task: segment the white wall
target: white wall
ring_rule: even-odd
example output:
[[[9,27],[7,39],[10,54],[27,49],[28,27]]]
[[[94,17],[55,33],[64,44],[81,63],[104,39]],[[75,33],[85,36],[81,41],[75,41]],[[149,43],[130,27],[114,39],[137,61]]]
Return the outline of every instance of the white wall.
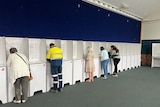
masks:
[[[140,39],[145,40],[151,40],[160,39],[160,13],[158,12],[156,12],[151,15],[145,18],[142,23],[142,32],[141,30],[142,36],[141,34],[142,38]]]

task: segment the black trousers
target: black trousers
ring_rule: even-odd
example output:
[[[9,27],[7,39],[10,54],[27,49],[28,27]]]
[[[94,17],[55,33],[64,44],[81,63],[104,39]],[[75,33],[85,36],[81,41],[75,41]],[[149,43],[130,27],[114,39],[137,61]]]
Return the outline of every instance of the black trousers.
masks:
[[[119,58],[115,58],[113,59],[114,67],[114,73],[112,74],[117,74],[118,72],[118,64],[120,61],[120,59]]]

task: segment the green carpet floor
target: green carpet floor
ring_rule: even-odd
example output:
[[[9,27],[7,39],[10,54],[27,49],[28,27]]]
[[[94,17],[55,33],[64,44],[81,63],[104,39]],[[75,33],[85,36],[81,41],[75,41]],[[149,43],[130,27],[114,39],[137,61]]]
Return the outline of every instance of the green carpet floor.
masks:
[[[23,104],[12,104],[14,103],[1,104],[0,107],[160,107],[160,68],[140,67],[141,68],[137,68],[125,71],[119,73],[119,77],[116,78],[109,75],[108,79],[104,80],[100,78],[96,78],[94,82],[90,83],[82,82],[83,83],[78,83],[74,85],[64,87],[64,91],[61,93],[49,93],[49,92],[41,94],[34,95],[33,97],[29,98],[28,102],[27,102]]]

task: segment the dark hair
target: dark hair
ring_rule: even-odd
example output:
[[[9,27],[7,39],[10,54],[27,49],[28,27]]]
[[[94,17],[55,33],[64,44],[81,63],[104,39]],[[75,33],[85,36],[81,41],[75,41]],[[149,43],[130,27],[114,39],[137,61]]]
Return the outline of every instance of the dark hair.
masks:
[[[118,51],[120,50],[116,48],[116,53],[120,52]]]
[[[111,45],[111,48],[115,48],[115,46],[113,45]]]
[[[116,51],[117,54],[119,51],[119,50],[116,46],[112,45],[111,44],[111,48]]]
[[[13,47],[14,48],[10,48],[10,53],[16,53],[17,51],[17,49]]]
[[[100,49],[101,51],[104,50],[104,47],[101,46]]]
[[[50,43],[50,47],[56,45],[54,43]]]

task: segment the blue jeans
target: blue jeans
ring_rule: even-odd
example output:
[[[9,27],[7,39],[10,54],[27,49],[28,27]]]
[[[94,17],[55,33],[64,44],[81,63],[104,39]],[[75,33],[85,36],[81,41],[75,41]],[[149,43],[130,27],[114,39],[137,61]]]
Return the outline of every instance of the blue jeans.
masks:
[[[109,59],[101,61],[101,66],[104,71],[104,76],[107,76],[108,74],[108,67]]]
[[[53,89],[56,90],[59,88],[62,88],[62,59],[57,59],[55,60],[51,60],[51,72],[53,80]],[[59,87],[58,85],[59,83]]]

